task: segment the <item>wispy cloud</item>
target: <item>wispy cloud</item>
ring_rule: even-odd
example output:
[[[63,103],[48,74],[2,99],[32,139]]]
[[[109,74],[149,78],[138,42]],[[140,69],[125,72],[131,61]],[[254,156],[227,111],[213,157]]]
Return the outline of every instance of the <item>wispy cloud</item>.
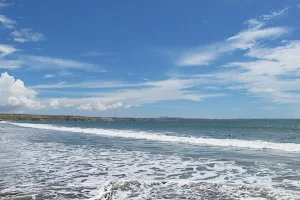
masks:
[[[237,50],[246,50],[256,45],[258,41],[263,40],[268,40],[272,39],[277,38],[289,32],[289,29],[283,27],[279,27],[263,28],[266,22],[285,13],[288,8],[282,10],[277,12],[274,12],[268,15],[264,15],[258,19],[250,19],[245,22],[248,26],[248,28],[242,31],[222,42],[220,42],[210,45],[200,47],[184,52],[176,62],[177,66],[201,66],[210,64],[221,56],[227,53],[233,52]]]
[[[53,74],[46,74],[45,73],[44,78],[46,78],[46,79],[55,77],[55,75]]]
[[[61,71],[56,74],[59,76],[72,76],[75,74],[73,72],[67,71]]]
[[[118,87],[116,90],[112,90],[108,92],[98,92],[97,97],[83,98],[64,98],[58,99],[62,104],[85,105],[91,103],[100,102],[106,104],[111,104],[117,102],[121,102],[127,105],[141,105],[163,101],[170,100],[181,100],[200,101],[207,98],[212,98],[226,95],[223,93],[204,93],[192,90],[191,89],[199,84],[202,81],[199,79],[187,79],[183,80],[175,79],[168,79],[166,80],[143,83],[144,87],[128,88],[121,90]]]
[[[207,20],[202,20],[202,23],[205,24],[209,24],[209,21]]]
[[[264,106],[262,107],[261,107],[258,109],[270,111],[276,110],[276,108],[272,106]]]
[[[49,69],[57,68],[58,69],[76,69],[93,71],[102,72],[107,72],[100,67],[96,65],[84,62],[81,62],[73,60],[57,58],[52,57],[40,56],[26,56],[22,58],[27,62],[27,64],[31,66],[31,67],[38,68],[45,68],[45,67]]]
[[[14,41],[21,43],[30,42],[37,42],[45,40],[45,38],[44,34],[36,32],[35,32],[31,29],[27,28],[23,28],[23,29],[13,31],[11,34],[12,38],[13,36]]]
[[[264,98],[279,103],[300,103],[300,63],[298,56],[300,53],[300,41],[293,40],[279,46],[269,48],[257,46],[244,55],[252,59],[251,61],[243,62],[235,62],[229,63],[224,67],[228,67],[228,70],[224,72],[213,73],[209,74],[200,74],[196,77],[204,79],[203,81],[211,84],[215,83],[222,84],[225,90],[243,90],[254,96]]]
[[[2,107],[9,106],[20,108],[26,108],[35,109],[48,107],[49,108],[56,109],[59,107],[65,107],[71,105],[71,107],[81,110],[92,111],[103,111],[111,109],[128,109],[134,105],[140,105],[158,102],[168,100],[181,100],[200,101],[206,98],[210,98],[223,96],[225,94],[219,93],[207,94],[191,90],[194,87],[199,84],[199,79],[170,79],[159,81],[145,82],[142,87],[128,88],[121,91],[119,87],[114,90],[99,92],[92,97],[86,98],[62,98],[50,99],[46,98],[42,99],[37,99],[36,96],[37,92],[32,89],[34,88],[26,88],[21,80],[15,80],[14,77],[10,76],[6,73],[1,76],[0,87],[2,89],[6,88],[4,98],[1,98],[2,103]],[[7,83],[11,84],[11,87],[6,87]],[[57,85],[64,85],[67,84],[63,82]],[[113,84],[111,85],[106,85],[109,87],[116,86]],[[119,86],[125,86],[120,84],[119,84]],[[39,88],[37,87],[33,89]]]
[[[0,44],[0,52],[1,52],[0,56],[3,57],[7,55],[11,54],[19,50],[14,47],[10,45],[8,45]]]
[[[15,21],[3,15],[0,15],[0,21],[1,25],[5,28],[7,28],[11,29],[15,27],[16,23]]]
[[[144,83],[127,83],[115,81],[87,81],[89,82],[84,82],[69,84],[65,82],[61,82],[54,84],[43,84],[32,86],[29,88],[40,89],[52,89],[71,88],[88,88],[92,89],[92,88],[96,89],[97,88],[118,88],[135,87],[148,86]]]
[[[185,63],[190,65],[195,64],[208,64],[218,58],[225,52],[229,52],[233,50],[243,50],[243,56],[239,57],[239,61],[232,61],[219,68],[220,71],[208,74],[200,74],[191,77],[195,77],[202,79],[202,83],[207,83],[204,88],[208,89],[217,85],[225,92],[230,92],[230,90],[237,90],[246,94],[265,99],[278,103],[300,103],[300,62],[298,58],[300,54],[300,40],[288,40],[280,41],[279,37],[289,32],[288,28],[277,27],[263,28],[268,20],[281,16],[286,12],[288,8],[267,15],[263,15],[258,19],[251,19],[246,22],[248,29],[244,30],[229,38],[222,45],[214,44],[203,50],[204,54],[195,54],[194,60],[199,56],[200,60],[194,62],[188,63],[188,61],[192,61],[191,57],[186,57]],[[263,45],[258,40],[264,39]],[[240,60],[244,60],[242,63]]]
[[[45,74],[44,77],[46,79],[53,78],[59,76],[71,76],[74,74],[71,72],[62,71],[57,73],[51,74]],[[55,83],[54,85],[44,85],[47,87],[43,89],[45,89],[48,88],[52,86],[54,88],[58,88],[60,87],[55,87]]]
[[[22,64],[23,64],[23,62],[18,60],[1,60],[0,58],[0,68],[3,69],[16,69],[21,68]]]
[[[80,56],[85,57],[96,57],[107,56],[111,56],[116,54],[104,52],[90,51],[91,52],[87,52],[85,53],[80,55]]]
[[[11,3],[5,3],[4,1],[0,1],[0,8],[8,7],[9,6],[13,4]]]

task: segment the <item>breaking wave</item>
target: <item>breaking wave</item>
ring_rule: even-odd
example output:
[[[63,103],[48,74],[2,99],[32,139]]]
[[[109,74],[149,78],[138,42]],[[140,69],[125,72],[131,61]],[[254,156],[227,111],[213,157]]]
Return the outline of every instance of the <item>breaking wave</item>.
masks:
[[[22,127],[40,129],[60,131],[69,132],[79,133],[94,134],[111,137],[117,137],[134,139],[138,139],[154,141],[162,142],[181,143],[203,146],[208,146],[231,147],[243,148],[260,149],[266,149],[283,151],[288,152],[300,152],[300,144],[294,143],[276,143],[258,140],[252,140],[230,139],[224,139],[208,138],[198,137],[176,136],[160,134],[142,131],[124,130],[107,129],[89,128],[68,127],[51,125],[49,124],[43,124],[21,123],[9,123],[15,125]]]

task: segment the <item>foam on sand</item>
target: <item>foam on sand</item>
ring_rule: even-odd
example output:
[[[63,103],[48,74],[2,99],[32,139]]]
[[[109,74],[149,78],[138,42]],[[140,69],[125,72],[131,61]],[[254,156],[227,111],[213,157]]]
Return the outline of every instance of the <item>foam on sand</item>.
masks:
[[[90,200],[98,200],[121,199],[130,199],[134,200],[147,199],[168,199],[195,199],[196,196],[199,199],[249,199],[263,200],[272,199],[284,200],[287,199],[298,199],[300,192],[289,191],[278,189],[264,188],[252,186],[225,184],[183,180],[159,181],[130,180],[117,180],[115,181],[109,181],[99,188],[99,194],[89,199]]]
[[[209,138],[195,137],[175,136],[153,133],[141,131],[121,130],[107,129],[87,128],[69,127],[58,126],[47,124],[18,123],[9,123],[15,125],[22,127],[40,129],[50,130],[79,133],[96,134],[104,136],[113,137],[117,137],[135,139],[140,139],[154,141],[162,142],[183,143],[195,145],[208,146],[233,147],[243,148],[260,149],[266,149],[283,151],[288,152],[300,152],[300,144],[292,143],[276,143],[258,140],[251,140],[229,139],[221,139]]]

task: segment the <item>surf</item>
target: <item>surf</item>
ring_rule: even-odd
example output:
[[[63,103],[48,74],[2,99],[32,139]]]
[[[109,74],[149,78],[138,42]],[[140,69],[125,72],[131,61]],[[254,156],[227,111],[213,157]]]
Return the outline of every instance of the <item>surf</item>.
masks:
[[[161,134],[142,131],[125,130],[107,129],[90,128],[68,127],[45,124],[20,123],[6,122],[1,122],[4,123],[9,123],[21,127],[39,129],[78,133],[95,134],[103,136],[124,138],[145,140],[161,142],[181,143],[186,144],[196,145],[203,146],[228,147],[244,148],[257,149],[262,149],[275,150],[287,152],[300,152],[300,144],[294,143],[275,143],[266,141],[258,140],[252,140],[230,139],[222,139],[210,138],[196,137],[178,136],[174,136]]]

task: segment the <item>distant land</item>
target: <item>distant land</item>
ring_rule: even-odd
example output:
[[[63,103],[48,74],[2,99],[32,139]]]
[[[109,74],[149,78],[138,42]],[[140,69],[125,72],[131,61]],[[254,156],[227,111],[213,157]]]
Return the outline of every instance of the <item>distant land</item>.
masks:
[[[256,119],[258,118],[241,118],[223,119],[217,118],[219,119],[205,118],[188,118],[172,117],[164,116],[166,117],[150,118],[142,118],[120,117],[95,117],[83,116],[61,115],[45,115],[25,114],[0,114],[0,121],[92,121],[97,122],[105,121],[103,122],[110,121],[163,121],[198,121],[225,120],[300,120],[298,119],[287,119],[273,118],[273,119],[262,118]]]
[[[79,116],[59,115],[43,115],[23,114],[0,114],[0,121],[2,120],[9,121],[178,121],[191,120],[193,119],[177,118],[166,117],[154,118],[138,118],[118,117],[97,117]],[[199,120],[201,119],[196,119]]]

